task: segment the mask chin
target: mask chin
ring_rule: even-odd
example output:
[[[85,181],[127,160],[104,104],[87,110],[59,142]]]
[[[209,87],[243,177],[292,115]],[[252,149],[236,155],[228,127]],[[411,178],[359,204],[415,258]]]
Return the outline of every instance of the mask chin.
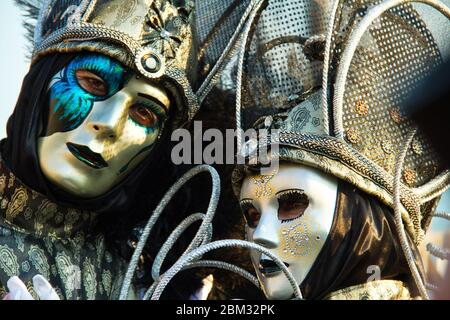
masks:
[[[269,300],[288,300],[292,298],[294,292],[292,287],[286,277],[283,274],[276,276],[276,278],[270,278],[265,280],[266,284],[264,286],[264,292],[266,296]]]

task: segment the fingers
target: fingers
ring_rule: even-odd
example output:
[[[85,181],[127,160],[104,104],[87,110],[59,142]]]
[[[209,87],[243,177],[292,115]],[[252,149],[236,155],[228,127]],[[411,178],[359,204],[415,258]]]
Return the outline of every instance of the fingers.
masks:
[[[203,279],[202,282],[203,285],[201,289],[198,290],[195,294],[191,295],[190,300],[207,300],[208,297],[213,287],[214,282],[214,278],[212,274],[210,274],[210,275]]]
[[[8,292],[2,299],[3,300],[12,300],[11,296]]]
[[[15,275],[8,280],[7,285],[9,292],[2,300],[34,300],[32,296],[29,292],[24,283]],[[60,300],[59,296],[47,280],[41,275],[36,275],[33,279],[33,285],[34,289],[41,300]]]
[[[60,300],[59,296],[47,280],[41,275],[37,275],[33,277],[33,283],[34,289],[41,300]]]
[[[6,296],[7,300],[34,300],[23,282],[16,276],[10,278],[7,282],[7,286],[9,291],[8,295]]]

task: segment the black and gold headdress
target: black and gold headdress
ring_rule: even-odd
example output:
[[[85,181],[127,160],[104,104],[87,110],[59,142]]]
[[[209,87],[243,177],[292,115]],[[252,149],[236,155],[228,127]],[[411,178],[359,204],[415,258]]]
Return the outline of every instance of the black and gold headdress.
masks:
[[[236,48],[240,32],[262,6],[264,1],[260,0],[231,1],[187,0],[16,0],[26,13],[25,27],[34,34],[31,37],[33,42],[32,63],[50,52],[75,52],[84,50],[102,53],[117,59],[125,65],[137,71],[144,77],[154,80],[167,80],[176,87],[177,106],[183,109],[184,119],[188,120],[192,118],[220,72],[226,57]]]

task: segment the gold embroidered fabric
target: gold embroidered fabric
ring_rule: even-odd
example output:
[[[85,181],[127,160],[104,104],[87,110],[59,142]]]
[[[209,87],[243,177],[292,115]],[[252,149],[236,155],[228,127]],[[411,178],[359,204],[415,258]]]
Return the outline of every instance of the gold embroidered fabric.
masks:
[[[413,299],[408,289],[401,281],[391,280],[380,280],[376,281],[372,281],[362,284],[342,289],[332,293],[325,298],[327,300],[408,300]]]
[[[94,235],[89,232],[94,225],[96,214],[89,212],[63,207],[50,201],[44,196],[28,188],[6,167],[4,163],[0,161],[0,298],[7,293],[6,283],[10,277],[17,276],[24,282],[33,296],[37,298],[36,294],[33,289],[32,278],[38,274],[43,275],[55,289],[61,299],[81,300],[108,299],[117,299],[126,266],[125,261],[115,254],[107,250],[104,237],[100,234]]]

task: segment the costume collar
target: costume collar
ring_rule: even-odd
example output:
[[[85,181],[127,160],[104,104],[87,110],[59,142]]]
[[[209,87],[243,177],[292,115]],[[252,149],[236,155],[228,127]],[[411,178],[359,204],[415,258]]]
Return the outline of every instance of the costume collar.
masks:
[[[412,299],[409,289],[405,286],[403,282],[395,280],[378,280],[376,281],[370,281],[366,283],[345,288],[332,293],[325,298],[327,300],[408,300]]]
[[[93,228],[96,221],[97,214],[92,212],[62,206],[49,200],[47,197],[29,188],[17,178],[6,165],[4,161],[0,158],[0,223],[18,231],[34,235],[38,237],[49,236],[57,238],[72,238],[78,236],[82,233],[87,234]]]

